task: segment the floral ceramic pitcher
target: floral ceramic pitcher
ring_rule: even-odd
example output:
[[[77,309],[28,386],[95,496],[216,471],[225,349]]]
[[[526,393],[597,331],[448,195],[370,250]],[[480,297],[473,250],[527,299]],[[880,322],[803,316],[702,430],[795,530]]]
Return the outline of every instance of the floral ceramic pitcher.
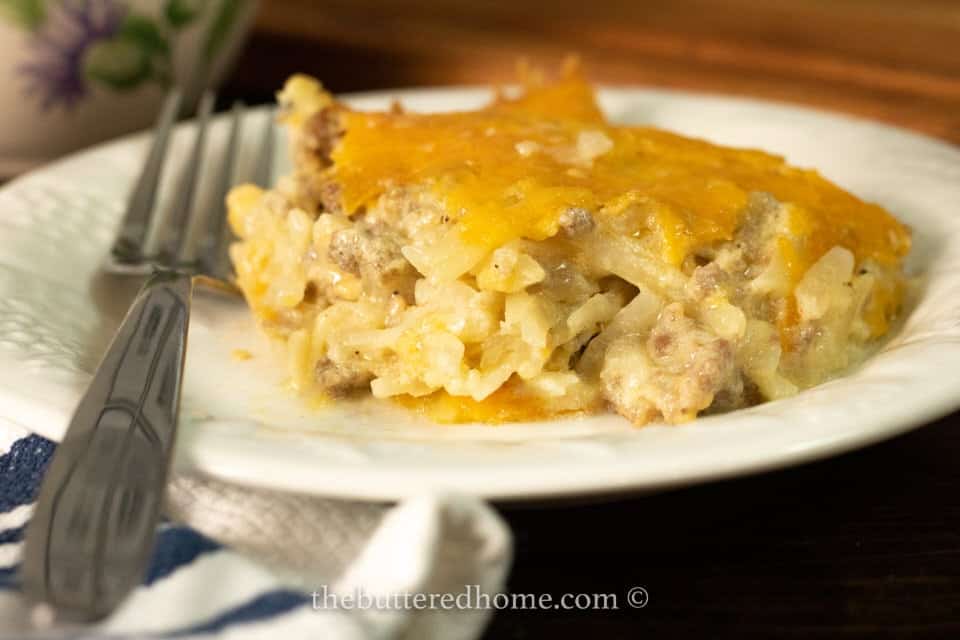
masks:
[[[0,115],[0,175],[9,175],[71,150],[121,133],[149,126],[166,91],[175,84],[185,89],[189,102],[205,86],[215,86],[224,75],[253,18],[256,3],[252,0],[0,0]]]

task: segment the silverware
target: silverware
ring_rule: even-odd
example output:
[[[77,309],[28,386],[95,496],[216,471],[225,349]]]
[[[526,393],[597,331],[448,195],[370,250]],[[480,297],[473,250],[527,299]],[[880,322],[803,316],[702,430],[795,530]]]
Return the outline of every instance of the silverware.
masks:
[[[191,154],[180,173],[176,196],[166,221],[158,219],[157,193],[167,154],[168,143],[182,103],[178,92],[167,97],[156,128],[152,146],[131,197],[106,270],[126,274],[151,274],[131,306],[76,411],[46,473],[27,533],[21,572],[24,594],[39,605],[40,618],[55,619],[58,624],[93,621],[108,614],[142,580],[151,552],[174,444],[189,322],[193,276],[203,275],[225,284],[230,274],[226,253],[227,235],[224,198],[235,174],[244,108],[239,103],[232,108],[229,139],[214,171],[219,206],[202,208],[197,195],[205,154],[208,127],[214,104],[213,94],[205,94],[200,103]],[[253,180],[268,183],[273,151],[272,117],[264,130]]]

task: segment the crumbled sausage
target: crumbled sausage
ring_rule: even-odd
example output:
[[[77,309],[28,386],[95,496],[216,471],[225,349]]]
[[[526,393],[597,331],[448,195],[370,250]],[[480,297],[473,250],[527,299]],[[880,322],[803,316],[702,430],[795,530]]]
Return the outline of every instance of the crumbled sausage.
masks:
[[[318,191],[318,200],[324,211],[336,214],[343,214],[343,207],[341,197],[341,189],[340,184],[332,180],[324,180],[319,184]]]
[[[393,291],[397,291],[403,298],[412,300],[413,284],[416,278],[416,272],[401,254],[399,240],[392,234],[361,229],[355,227],[336,231],[332,234],[328,250],[330,260],[345,272],[362,277],[364,290],[370,295],[387,298]]]
[[[595,222],[591,213],[586,209],[579,207],[571,207],[564,210],[559,217],[559,224],[562,231],[567,237],[574,237],[591,231],[595,226]]]
[[[399,247],[386,236],[378,236],[352,228],[338,230],[332,234],[328,251],[332,261],[345,271],[357,275],[361,274],[364,267],[369,267],[372,272],[382,273],[390,270],[393,262],[402,258]]]
[[[656,324],[644,342],[639,336],[625,336],[610,346],[601,375],[605,396],[618,412],[635,422],[641,423],[658,414],[671,423],[689,420],[711,405],[718,393],[724,401],[742,397],[742,381],[736,371],[733,346],[729,341],[718,337],[685,315],[681,304],[673,303],[662,310]]]
[[[315,364],[315,379],[322,389],[331,396],[335,398],[345,397],[356,391],[366,388],[373,376],[371,372],[356,364],[334,362],[327,358],[322,358]]]
[[[344,271],[356,275],[360,275],[361,245],[361,239],[358,231],[352,228],[337,231],[332,234],[328,250],[328,254],[331,261]]]
[[[447,208],[445,203],[429,190],[419,187],[394,186],[387,189],[375,205],[366,211],[365,218],[370,225],[384,225],[403,237],[405,244],[425,232],[429,233],[437,227],[455,222],[458,217],[458,213]]]
[[[666,356],[674,345],[673,337],[669,334],[665,333],[658,333],[651,336],[650,342],[652,346],[655,355],[662,357]]]
[[[719,289],[730,280],[729,274],[716,262],[710,262],[702,266],[698,266],[693,272],[686,286],[686,292],[689,298],[694,301],[701,301]]]
[[[323,165],[328,167],[331,163],[330,154],[345,132],[341,122],[341,116],[340,109],[332,106],[318,111],[310,117],[304,125],[303,131],[304,135],[302,142],[305,148],[313,152]]]
[[[339,184],[314,171],[303,171],[294,173],[295,189],[292,200],[294,205],[302,210],[317,214],[324,212],[342,215],[343,209],[340,195],[341,189]]]

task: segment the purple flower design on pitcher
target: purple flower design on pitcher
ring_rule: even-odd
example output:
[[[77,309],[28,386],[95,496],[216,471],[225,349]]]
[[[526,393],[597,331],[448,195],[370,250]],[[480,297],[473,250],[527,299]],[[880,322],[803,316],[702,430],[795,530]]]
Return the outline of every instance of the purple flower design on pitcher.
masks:
[[[127,0],[18,0],[13,9],[0,3],[0,20],[5,20],[26,31],[28,59],[18,66],[18,72],[25,82],[27,95],[34,97],[45,112],[55,107],[73,108],[94,86],[113,92],[133,91],[147,84],[168,88],[175,83],[174,46],[181,32],[199,23],[205,14],[210,14],[210,24],[202,33],[201,79],[226,44],[238,19],[253,5],[246,0],[164,0],[159,15],[135,11]]]
[[[83,66],[85,54],[96,43],[113,38],[119,32],[127,13],[127,8],[112,0],[64,0],[51,7],[45,23],[30,37],[31,60],[21,65],[19,71],[27,78],[29,94],[38,96],[43,110],[59,105],[70,108],[87,94],[88,88]]]

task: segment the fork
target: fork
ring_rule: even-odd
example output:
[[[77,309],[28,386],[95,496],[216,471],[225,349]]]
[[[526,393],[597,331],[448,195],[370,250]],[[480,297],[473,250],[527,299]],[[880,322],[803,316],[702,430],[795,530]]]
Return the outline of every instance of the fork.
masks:
[[[149,275],[113,339],[73,417],[45,475],[26,537],[21,573],[24,594],[36,604],[35,617],[51,623],[84,623],[105,617],[143,579],[159,517],[175,439],[194,277],[203,275],[223,285],[231,278],[228,260],[225,197],[234,177],[245,108],[239,102],[231,109],[229,137],[215,176],[218,206],[205,211],[197,196],[214,98],[208,91],[200,101],[190,154],[180,174],[176,194],[166,220],[158,220],[157,193],[166,159],[169,140],[181,107],[181,94],[173,91],[165,101],[155,129],[152,146],[128,202],[126,212],[105,269],[111,273]],[[259,184],[269,183],[274,145],[272,117],[263,132],[251,180]]]

